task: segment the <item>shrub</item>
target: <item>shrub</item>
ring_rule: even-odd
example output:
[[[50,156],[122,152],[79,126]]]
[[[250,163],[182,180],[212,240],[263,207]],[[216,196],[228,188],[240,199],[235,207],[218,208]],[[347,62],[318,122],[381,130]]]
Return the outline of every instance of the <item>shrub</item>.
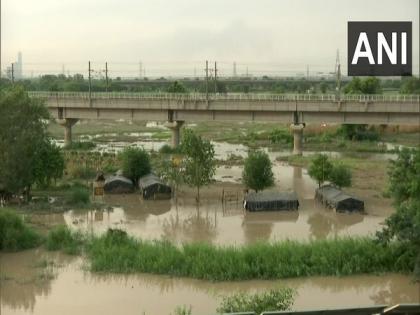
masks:
[[[150,155],[143,149],[139,148],[126,148],[120,155],[122,162],[122,167],[124,175],[129,178],[135,183],[137,183],[138,179],[143,176],[149,174],[151,171]]]
[[[72,178],[79,179],[89,179],[95,177],[96,173],[95,169],[91,167],[88,167],[80,165],[74,165],[68,168],[68,173]]]
[[[74,255],[80,253],[81,246],[83,243],[83,239],[82,234],[71,231],[68,227],[64,225],[60,225],[60,226],[53,228],[48,234],[46,242],[46,248],[51,251],[62,250],[68,254]]]
[[[269,134],[270,142],[273,144],[282,144],[280,143],[288,144],[292,143],[293,139],[293,136],[288,131],[280,129],[275,129]]]
[[[352,182],[352,175],[350,170],[348,167],[341,163],[336,163],[338,164],[333,165],[333,167],[330,174],[329,175],[329,180],[334,184],[340,188],[345,187],[350,187]]]
[[[71,190],[67,200],[68,205],[78,206],[82,206],[86,205],[90,203],[90,194],[87,188],[86,188],[82,186],[73,186]]]
[[[267,292],[252,294],[247,294],[242,292],[234,294],[230,296],[224,297],[220,305],[217,309],[218,313],[248,312],[254,312],[257,314],[267,311],[280,311],[289,310],[293,303],[296,292],[292,289],[288,288],[280,288],[276,289],[272,289]]]
[[[173,148],[169,145],[168,144],[164,144],[159,150],[159,153],[164,154],[171,154],[178,153],[179,150],[175,148]]]
[[[0,251],[15,251],[27,249],[35,247],[39,245],[41,241],[41,238],[39,234],[25,224],[21,216],[8,210],[0,210]]]
[[[65,147],[66,150],[90,150],[95,148],[96,146],[97,145],[93,142],[87,141],[75,141],[70,144],[70,145]]]

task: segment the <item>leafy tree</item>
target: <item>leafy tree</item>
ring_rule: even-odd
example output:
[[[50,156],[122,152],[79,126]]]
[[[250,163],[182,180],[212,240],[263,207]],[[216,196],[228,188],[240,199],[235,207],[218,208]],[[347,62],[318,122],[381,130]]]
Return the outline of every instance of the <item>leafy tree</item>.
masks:
[[[30,188],[36,181],[38,176],[44,177],[46,175],[41,172],[35,172],[37,153],[47,139],[46,122],[49,118],[49,114],[47,108],[43,105],[41,101],[29,98],[28,94],[20,86],[0,91],[0,191],[4,194],[19,194],[25,191],[27,199],[29,198]]]
[[[269,157],[266,152],[262,151],[252,151],[245,160],[243,173],[242,175],[245,186],[255,190],[257,192],[266,188],[270,187],[274,185],[274,176],[272,170],[272,165]]]
[[[420,149],[412,150],[405,148],[399,151],[397,159],[390,161],[389,177],[390,181],[390,191],[396,205],[400,204],[406,201],[416,199],[420,200]]]
[[[150,157],[148,153],[144,149],[140,148],[127,148],[120,154],[120,158],[122,162],[122,168],[124,176],[128,177],[135,183],[137,183],[139,178],[150,173],[151,169]]]
[[[339,128],[338,133],[339,134],[340,134],[345,138],[349,140],[356,141],[361,141],[365,140],[372,141],[376,141],[379,139],[379,135],[377,131],[372,128],[369,128],[368,125],[364,124],[344,124]]]
[[[363,79],[361,79],[357,77],[355,77],[346,85],[344,90],[346,94],[380,94],[381,92],[381,84],[380,80],[375,77],[370,77]]]
[[[380,242],[387,244],[397,241],[403,244],[405,248],[400,260],[407,259],[409,264],[412,265],[416,275],[420,280],[420,175],[420,149],[404,149],[399,152],[397,160],[391,162],[389,173],[390,181],[390,192],[394,199],[394,203],[396,207],[396,212],[386,219],[384,229],[377,233],[377,237]]]
[[[180,159],[176,157],[171,158],[173,159],[163,161],[161,167],[161,174],[164,179],[171,183],[175,197],[178,190],[179,185],[182,183],[183,179],[183,171],[181,163],[181,159]]]
[[[317,182],[319,187],[327,180],[329,180],[333,167],[332,163],[329,160],[328,156],[324,154],[317,154],[312,160],[309,167],[308,172],[311,178],[315,179]]]
[[[333,167],[330,174],[329,175],[329,180],[334,184],[340,188],[345,187],[350,187],[352,182],[352,175],[350,169],[342,163],[338,163],[338,164],[333,165]]]
[[[59,147],[52,142],[48,139],[45,139],[37,149],[34,164],[34,175],[36,180],[36,184],[43,188],[48,187],[51,183],[52,180],[56,180],[62,177],[64,169],[64,158],[62,152]]]
[[[184,181],[189,185],[197,188],[197,200],[200,200],[200,187],[207,185],[210,183],[215,173],[216,168],[214,154],[215,156],[214,146],[208,141],[195,134],[191,129],[184,129],[181,147],[181,151],[184,155],[183,167],[184,169]]]
[[[168,93],[186,93],[187,91],[184,85],[178,81],[175,81],[168,89]]]
[[[420,94],[420,79],[415,77],[410,77],[408,78],[404,78],[403,81],[400,91],[401,93],[406,94]]]

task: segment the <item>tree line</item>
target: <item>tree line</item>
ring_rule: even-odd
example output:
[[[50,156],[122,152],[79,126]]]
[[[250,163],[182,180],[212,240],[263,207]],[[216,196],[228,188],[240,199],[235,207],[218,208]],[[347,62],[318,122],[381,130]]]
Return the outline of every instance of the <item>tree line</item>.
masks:
[[[120,78],[112,78],[107,81],[103,79],[92,79],[91,84],[92,91],[97,92],[111,91],[116,92],[140,92],[203,93],[207,90],[211,93],[312,93],[324,94],[329,93],[336,93],[336,80],[327,79],[285,78],[281,79],[265,77],[258,79],[249,78],[245,79],[221,79],[217,81],[210,80],[207,88],[204,80],[192,79],[182,79],[176,80],[163,78],[158,79],[124,80]],[[342,93],[363,94],[379,94],[387,92],[406,94],[420,94],[420,80],[415,77],[395,79],[380,80],[374,77],[360,79],[356,77],[351,80],[344,79],[342,83]],[[70,76],[62,75],[44,75],[38,78],[21,80],[16,83],[24,86],[26,90],[39,91],[89,91],[89,80],[80,74]],[[2,79],[1,85],[6,86],[11,84],[10,80]]]

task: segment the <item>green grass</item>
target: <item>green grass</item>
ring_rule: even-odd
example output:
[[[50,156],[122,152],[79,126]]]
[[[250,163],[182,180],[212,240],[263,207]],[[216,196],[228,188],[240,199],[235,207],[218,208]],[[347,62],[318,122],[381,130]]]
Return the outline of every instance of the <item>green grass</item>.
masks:
[[[83,246],[84,236],[80,233],[74,232],[70,230],[67,226],[57,226],[51,230],[48,234],[46,241],[46,248],[51,251],[62,250],[66,253],[71,255],[75,255],[80,253]]]
[[[225,313],[242,312],[254,312],[259,314],[265,311],[280,311],[289,310],[293,304],[295,294],[297,293],[293,289],[287,288],[279,288],[275,289],[272,289],[266,292],[253,294],[249,294],[242,292],[237,293],[230,296],[223,296],[221,304],[217,309],[217,312],[221,314]]]
[[[239,247],[221,247],[209,244],[199,243],[185,244],[180,248],[168,241],[144,241],[135,239],[118,230],[113,230],[101,236],[92,238],[87,249],[92,271],[101,272],[128,273],[138,272],[188,277],[216,281],[225,281],[255,279],[274,279],[311,276],[336,276],[371,273],[398,272],[412,272],[414,265],[414,254],[405,252],[405,248],[398,244],[392,244],[386,247],[378,244],[371,238],[346,238],[331,240],[320,240],[308,242],[287,241],[276,243],[260,243]]]
[[[16,251],[28,249],[36,247],[42,242],[42,237],[33,229],[26,224],[23,220],[21,216],[15,213],[10,210],[4,209],[0,209],[0,251]]]

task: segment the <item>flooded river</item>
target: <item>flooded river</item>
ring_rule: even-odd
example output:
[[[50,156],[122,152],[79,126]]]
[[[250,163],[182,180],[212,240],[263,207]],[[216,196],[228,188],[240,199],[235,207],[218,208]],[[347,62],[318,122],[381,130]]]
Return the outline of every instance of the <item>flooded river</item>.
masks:
[[[273,281],[209,282],[198,280],[151,275],[109,275],[93,274],[86,271],[85,264],[81,258],[67,257],[59,254],[45,253],[41,249],[12,254],[2,254],[0,262],[2,275],[6,274],[8,278],[1,280],[1,314],[37,314],[44,315],[67,314],[71,315],[78,314],[103,315],[108,314],[172,314],[176,306],[185,305],[192,306],[193,314],[214,314],[222,296],[240,291],[253,292],[281,286],[294,287],[298,292],[293,309],[300,310],[318,308],[329,308],[358,305],[363,306],[404,302],[418,302],[420,297],[420,286],[412,283],[409,276],[389,274],[380,276],[319,277]],[[47,260],[52,267],[43,268],[36,265]]]
[[[410,276],[388,274],[377,276],[319,277],[273,281],[212,282],[152,275],[127,275],[93,274],[87,271],[88,267],[81,257],[70,257],[57,253],[50,253],[38,249],[18,253],[0,254],[0,285],[1,314],[72,314],[171,314],[178,305],[191,305],[193,314],[214,314],[222,296],[240,291],[260,291],[279,286],[288,286],[296,289],[298,294],[293,307],[295,310],[399,303],[420,302],[420,286],[412,283]],[[178,243],[197,241],[204,241],[222,245],[231,244],[241,245],[263,240],[274,241],[288,239],[306,240],[328,238],[339,236],[371,235],[381,228],[381,224],[393,210],[389,201],[371,197],[365,197],[366,214],[341,214],[325,209],[314,200],[315,183],[308,175],[306,170],[276,161],[276,157],[289,152],[269,152],[276,181],[276,189],[297,192],[300,203],[299,211],[272,213],[245,213],[242,209],[243,189],[241,183],[242,166],[219,166],[215,178],[218,182],[203,190],[201,205],[197,207],[191,190],[183,188],[179,191],[177,200],[165,201],[143,201],[138,194],[119,196],[107,196],[104,201],[108,207],[106,211],[73,209],[64,213],[33,215],[31,221],[49,225],[66,224],[74,229],[101,233],[110,228],[122,228],[132,235],[146,239],[169,239]],[[248,147],[223,143],[214,143],[217,159],[227,159],[231,154],[246,157]],[[127,143],[103,143],[95,149],[102,152],[111,151],[120,151]],[[165,143],[143,140],[130,145],[142,146],[149,150],[157,150]],[[221,199],[223,193],[230,196],[231,201],[223,203]],[[380,157],[370,156],[371,159],[385,159],[393,157],[381,155]]]

